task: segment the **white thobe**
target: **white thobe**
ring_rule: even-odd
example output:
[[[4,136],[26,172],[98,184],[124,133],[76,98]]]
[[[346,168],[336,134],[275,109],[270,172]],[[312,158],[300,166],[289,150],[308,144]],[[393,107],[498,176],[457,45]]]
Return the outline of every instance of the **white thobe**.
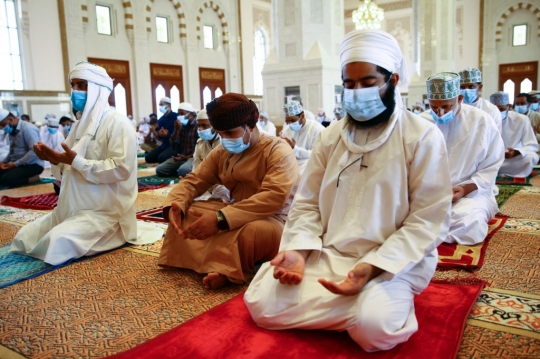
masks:
[[[447,235],[451,202],[451,187],[446,151],[442,135],[435,126],[408,111],[397,108],[386,127],[381,130],[358,130],[354,140],[349,133],[347,121],[341,121],[322,132],[313,151],[286,222],[281,241],[280,250],[312,250],[306,262],[303,279],[298,286],[283,285],[273,278],[273,267],[268,263],[263,264],[245,294],[245,301],[252,316],[259,326],[271,329],[303,328],[310,329],[347,330],[352,338],[367,351],[388,349],[408,339],[417,329],[413,300],[414,294],[419,293],[428,285],[434,273],[437,261],[437,247]],[[328,291],[317,282],[320,277],[340,283],[358,263],[368,263],[384,270],[382,274],[370,281],[358,295],[350,296],[336,295]]]
[[[44,133],[42,130],[41,136],[41,142],[56,151],[62,153],[64,151],[61,145],[65,140],[62,130],[58,129],[57,133],[51,134],[46,127]],[[50,162],[44,160],[44,168],[50,168],[51,166]]]
[[[445,124],[437,124],[445,139],[448,155],[452,186],[456,186],[475,183],[478,188],[456,202],[452,206],[450,231],[444,242],[471,245],[482,242],[486,237],[488,229],[487,223],[497,213],[498,209],[495,197],[498,192],[495,182],[497,174],[504,160],[504,145],[500,134],[489,115],[485,112],[469,105],[461,104],[461,108],[453,120]],[[421,115],[430,121],[434,122],[428,110]]]
[[[0,134],[0,162],[3,162],[7,157],[10,151],[10,141],[9,134],[4,132],[3,134]]]
[[[503,175],[517,177],[528,177],[532,171],[534,165],[538,163],[539,157],[537,153],[538,149],[538,142],[535,136],[533,129],[527,116],[512,111],[508,111],[507,119],[503,120],[502,129],[502,138],[504,143],[505,149],[512,148],[519,151],[519,155],[512,158],[505,159],[499,171],[499,175]]]
[[[304,107],[304,115],[306,118],[307,119],[311,120],[316,121],[316,118],[312,111],[306,110]]]
[[[300,168],[300,176],[304,171],[307,163],[309,159],[316,141],[320,132],[325,129],[321,124],[314,120],[310,120],[306,118],[306,122],[299,131],[293,131],[289,126],[285,126],[282,132],[282,137],[294,138],[296,142],[292,152],[294,152]]]
[[[95,137],[90,143],[84,157],[77,155],[71,165],[52,166],[52,172],[62,183],[57,207],[49,214],[23,226],[14,239],[10,251],[29,255],[54,265],[62,263],[70,259],[91,255],[121,246],[128,240],[136,240],[137,234],[135,201],[137,197],[137,163],[136,152],[137,140],[130,121],[110,107],[103,115]],[[72,149],[75,142],[76,127],[65,140],[67,145]],[[81,122],[77,122],[74,126],[78,126]]]
[[[265,125],[263,126],[262,126],[260,121],[258,121],[257,124],[257,126],[261,132],[265,133],[271,136],[276,136],[276,128],[274,124],[270,121],[266,121]]]
[[[144,143],[145,139],[150,132],[150,124],[148,123],[143,123],[139,125],[139,126],[137,134],[138,140],[139,145]]]
[[[498,129],[500,133],[502,129],[502,117],[500,111],[497,106],[496,106],[480,97],[477,101],[470,104],[468,104],[472,106],[484,111],[485,112],[489,114],[495,123],[495,124],[497,128]]]
[[[530,123],[532,127],[538,142],[540,143],[540,113],[533,111],[529,109],[526,115],[529,119]],[[540,150],[538,153],[540,154]]]

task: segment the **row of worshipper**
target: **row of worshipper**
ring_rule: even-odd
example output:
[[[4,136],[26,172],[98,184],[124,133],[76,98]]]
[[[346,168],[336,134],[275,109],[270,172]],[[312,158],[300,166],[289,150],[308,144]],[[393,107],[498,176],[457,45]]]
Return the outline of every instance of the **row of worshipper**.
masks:
[[[401,107],[402,101],[397,84],[410,82],[405,61],[396,39],[381,30],[357,30],[346,34],[339,48],[344,88],[342,106],[346,114],[342,120],[318,133],[300,179],[299,161],[293,147],[302,140],[292,136],[275,137],[264,134],[256,127],[260,116],[256,105],[243,95],[227,93],[205,105],[209,124],[219,135],[221,143],[212,149],[195,169],[173,188],[164,202],[163,216],[169,223],[158,262],[160,266],[187,268],[204,274],[203,283],[209,289],[253,279],[244,297],[249,310],[256,323],[268,329],[304,328],[346,331],[366,351],[387,350],[403,342],[418,330],[413,299],[428,286],[437,265],[437,246],[444,241],[471,244],[481,242],[487,234],[487,223],[497,211],[495,178],[505,158],[505,146],[495,122],[483,111],[462,102],[459,74],[439,73],[426,80],[431,111],[419,116]],[[128,119],[107,105],[113,82],[102,67],[84,62],[77,65],[70,74],[73,103],[79,96],[89,100],[77,109],[82,114],[60,153],[40,143],[34,147],[37,155],[53,164],[52,170],[63,182],[58,205],[50,214],[24,226],[13,240],[11,251],[36,257],[52,264],[112,249],[136,238],[135,199],[137,195],[135,147],[138,140]],[[300,130],[308,124],[300,101],[286,108],[286,118],[291,124],[300,121]],[[217,185],[230,190],[230,201],[195,200]]]
[[[61,125],[54,115],[47,115],[47,126],[43,126],[41,130],[35,125],[30,122],[18,118],[6,109],[0,109],[0,185],[13,187],[39,181],[40,179],[39,175],[43,172],[44,168],[51,168],[50,162],[41,160],[36,156],[33,146],[41,141],[57,151],[62,151],[62,144],[65,139],[63,132],[59,129]]]

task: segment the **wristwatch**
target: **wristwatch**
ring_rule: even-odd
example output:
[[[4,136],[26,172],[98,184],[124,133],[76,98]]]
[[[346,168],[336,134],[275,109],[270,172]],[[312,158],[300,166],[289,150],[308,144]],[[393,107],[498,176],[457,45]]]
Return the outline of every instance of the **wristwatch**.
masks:
[[[222,231],[230,229],[226,219],[221,211],[217,211],[216,213],[217,217],[217,225],[218,229],[222,230]]]

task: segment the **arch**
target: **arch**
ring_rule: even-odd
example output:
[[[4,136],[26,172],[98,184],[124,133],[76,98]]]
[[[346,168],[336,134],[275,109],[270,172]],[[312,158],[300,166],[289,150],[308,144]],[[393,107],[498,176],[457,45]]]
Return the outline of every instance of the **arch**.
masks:
[[[526,2],[521,2],[512,6],[502,13],[496,25],[495,34],[495,39],[496,43],[500,43],[502,39],[502,30],[503,26],[507,19],[514,11],[522,9],[530,11],[536,16],[538,22],[540,23],[540,9],[536,6],[530,3]],[[540,26],[537,29],[537,37],[540,37]]]
[[[221,22],[223,39],[223,45],[228,45],[229,41],[228,40],[228,26],[223,12],[218,5],[213,2],[215,1],[206,1],[198,10],[199,14],[196,19],[197,23],[197,28],[196,26],[197,34],[197,40],[201,40],[201,16],[206,9],[209,8],[213,9],[217,14]]]
[[[172,4],[176,11],[179,22],[179,38],[183,39],[187,38],[186,25],[185,14],[182,8],[182,6],[179,0],[169,0]],[[152,28],[152,22],[151,13],[152,5],[155,0],[148,0],[148,5],[146,6],[146,10],[147,14],[146,19],[147,32],[151,32]]]

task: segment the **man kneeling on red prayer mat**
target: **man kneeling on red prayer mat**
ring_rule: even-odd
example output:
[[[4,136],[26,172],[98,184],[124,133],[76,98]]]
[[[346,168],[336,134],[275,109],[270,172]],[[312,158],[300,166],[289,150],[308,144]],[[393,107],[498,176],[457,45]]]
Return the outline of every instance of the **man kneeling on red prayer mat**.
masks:
[[[163,213],[169,224],[158,263],[162,266],[187,268],[206,274],[203,282],[208,289],[220,288],[229,281],[242,283],[253,275],[256,262],[272,259],[277,253],[293,187],[298,177],[298,165],[291,147],[284,140],[260,133],[256,125],[259,117],[257,106],[243,95],[229,93],[215,99],[206,106],[207,113],[211,126],[221,135],[221,145],[212,150],[206,158],[172,190],[165,201]],[[231,200],[228,204],[215,200],[192,202],[214,185],[223,185],[230,190]]]

